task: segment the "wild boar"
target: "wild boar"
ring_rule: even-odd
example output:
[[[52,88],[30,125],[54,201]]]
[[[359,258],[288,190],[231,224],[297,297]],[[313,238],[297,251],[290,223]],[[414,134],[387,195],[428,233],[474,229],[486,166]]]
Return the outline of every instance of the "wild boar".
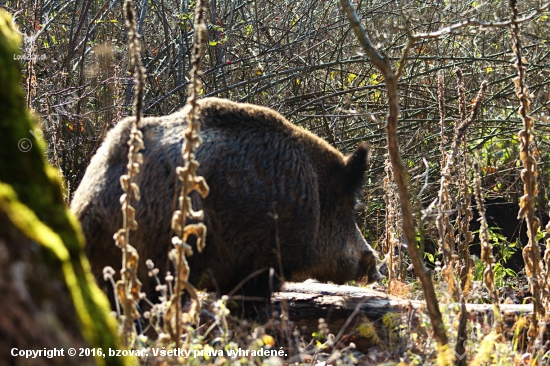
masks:
[[[368,145],[360,144],[356,151],[346,157],[319,137],[291,123],[274,110],[249,104],[240,104],[217,98],[206,98],[199,101],[202,143],[196,152],[197,160],[201,163],[198,174],[204,177],[210,188],[210,194],[201,201],[193,197],[195,208],[204,209],[207,238],[205,250],[189,258],[191,274],[190,282],[199,288],[227,294],[240,285],[242,293],[248,296],[268,296],[279,287],[280,279],[270,278],[268,269],[273,268],[278,275],[281,265],[285,280],[296,280],[310,278],[338,283],[362,279],[370,283],[378,279],[377,255],[362,236],[354,219],[354,206],[363,185],[365,172],[368,166]],[[167,255],[172,245],[171,217],[176,205],[180,185],[174,169],[182,164],[181,147],[188,111],[187,107],[169,116],[145,118],[141,127],[144,138],[143,163],[136,181],[140,188],[142,199],[135,205],[138,230],[130,234],[130,241],[140,254],[139,275],[149,299],[155,300],[155,281],[147,276],[146,259],[152,259],[162,273],[169,269]],[[120,121],[110,132],[92,160],[74,196],[71,207],[81,223],[86,239],[86,253],[98,282],[103,284],[102,271],[105,266],[121,268],[121,251],[114,245],[113,234],[123,225],[119,199],[122,193],[118,178],[126,172],[129,132],[131,128],[131,118]]]

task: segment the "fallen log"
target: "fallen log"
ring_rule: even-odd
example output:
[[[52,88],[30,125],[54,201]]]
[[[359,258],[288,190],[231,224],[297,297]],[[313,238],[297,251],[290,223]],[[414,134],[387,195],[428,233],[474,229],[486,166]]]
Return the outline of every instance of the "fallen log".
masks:
[[[333,334],[344,333],[353,333],[359,324],[366,318],[373,322],[377,322],[388,313],[393,313],[401,316],[402,321],[406,321],[410,326],[418,322],[421,315],[427,314],[424,301],[403,299],[378,291],[365,288],[319,283],[311,281],[307,281],[303,283],[285,283],[283,292],[275,293],[272,298],[273,307],[280,310],[282,306],[286,306],[290,321],[305,335],[318,331],[319,319],[323,318]],[[526,316],[532,313],[533,309],[532,304],[521,305],[511,304],[500,304],[499,309],[505,324],[510,328],[519,316]],[[493,304],[467,304],[466,307],[469,314],[469,321],[491,324],[494,308]],[[460,304],[456,303],[440,304],[442,313],[452,311],[458,316],[460,309]]]

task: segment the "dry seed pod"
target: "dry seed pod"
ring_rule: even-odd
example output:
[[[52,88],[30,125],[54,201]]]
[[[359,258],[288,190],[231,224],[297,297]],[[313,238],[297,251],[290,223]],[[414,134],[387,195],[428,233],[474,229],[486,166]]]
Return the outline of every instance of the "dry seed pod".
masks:
[[[528,277],[534,304],[534,309],[528,334],[530,347],[543,340],[536,340],[539,320],[545,313],[543,302],[547,302],[548,292],[542,284],[547,283],[546,272],[541,261],[540,249],[536,240],[536,235],[540,224],[535,215],[534,201],[538,192],[537,183],[536,158],[530,153],[530,144],[534,127],[534,121],[530,115],[530,99],[531,95],[524,81],[526,70],[525,66],[527,62],[521,55],[521,42],[519,35],[517,0],[510,0],[510,15],[512,47],[516,58],[515,65],[518,75],[514,80],[516,92],[519,102],[519,113],[523,122],[523,129],[517,133],[520,144],[520,158],[523,164],[523,168],[521,172],[521,179],[524,184],[524,194],[521,198],[518,217],[526,219],[529,242],[524,248],[522,253],[525,263],[525,270]]]

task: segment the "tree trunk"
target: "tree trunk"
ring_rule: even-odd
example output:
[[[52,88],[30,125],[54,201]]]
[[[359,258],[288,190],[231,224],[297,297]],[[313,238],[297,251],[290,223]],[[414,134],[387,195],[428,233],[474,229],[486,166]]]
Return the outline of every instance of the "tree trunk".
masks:
[[[75,219],[64,206],[59,172],[46,163],[44,156],[44,142],[41,134],[26,108],[24,92],[20,88],[21,75],[16,55],[20,55],[20,37],[11,27],[12,17],[0,8],[0,295],[0,359],[8,364],[35,365],[116,365],[128,363],[129,359],[97,356],[79,357],[80,347],[93,348],[108,352],[109,348],[119,349],[115,320],[109,316],[109,305],[105,296],[95,284],[83,253],[83,239]],[[58,353],[42,354],[35,358],[13,357],[13,351],[17,355],[26,350],[54,351]],[[69,355],[69,348],[75,348],[78,354],[73,357]]]

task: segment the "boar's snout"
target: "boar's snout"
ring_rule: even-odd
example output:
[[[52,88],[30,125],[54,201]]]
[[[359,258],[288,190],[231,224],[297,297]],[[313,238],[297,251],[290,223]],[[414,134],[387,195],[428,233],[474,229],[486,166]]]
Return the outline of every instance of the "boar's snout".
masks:
[[[359,270],[360,272],[358,276],[365,284],[368,284],[379,281],[382,277],[378,270],[377,263],[377,256],[375,252],[366,243],[368,249],[362,252],[359,265]]]

